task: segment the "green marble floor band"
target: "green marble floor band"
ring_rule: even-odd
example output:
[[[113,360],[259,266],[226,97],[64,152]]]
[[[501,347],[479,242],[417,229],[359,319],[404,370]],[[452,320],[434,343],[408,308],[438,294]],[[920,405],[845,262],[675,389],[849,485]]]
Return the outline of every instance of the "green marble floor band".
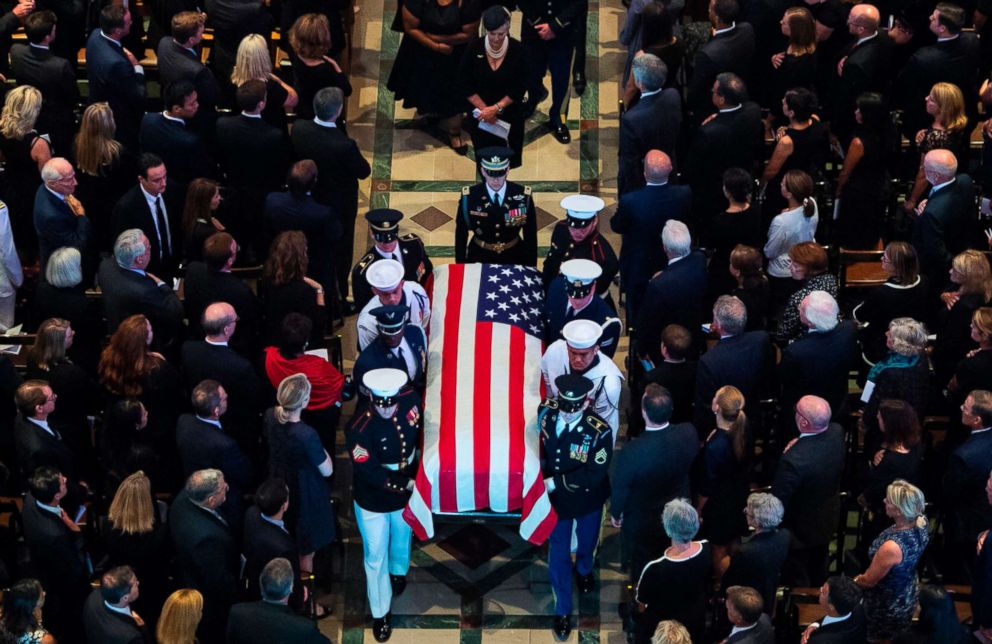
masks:
[[[460,192],[463,187],[474,185],[477,182],[466,180],[398,180],[388,182],[388,186],[384,184],[384,188],[391,192]],[[531,187],[534,192],[571,193],[578,189],[579,181],[518,181],[522,185]]]

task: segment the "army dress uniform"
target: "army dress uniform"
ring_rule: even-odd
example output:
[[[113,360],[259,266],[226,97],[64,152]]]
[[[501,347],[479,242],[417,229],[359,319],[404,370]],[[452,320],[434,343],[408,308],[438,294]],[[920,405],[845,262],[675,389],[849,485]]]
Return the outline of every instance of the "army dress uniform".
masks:
[[[585,228],[598,225],[597,213],[606,205],[601,199],[585,195],[572,195],[562,200],[561,205],[567,212],[566,219],[556,223],[553,229],[549,249],[542,268],[542,278],[546,291],[554,278],[558,276],[562,262],[572,259],[587,259],[595,262],[602,268],[602,274],[597,280],[596,294],[605,299],[612,309],[617,311],[608,290],[619,270],[619,263],[616,253],[608,241],[595,228],[583,241],[575,242],[569,233],[569,228]]]
[[[430,303],[426,291],[418,283],[403,280],[404,267],[397,260],[382,260],[374,263],[367,273],[370,286],[385,293],[393,293],[398,289],[402,289],[399,304],[405,306],[409,311],[408,321],[419,326],[426,331],[430,320]],[[384,305],[378,297],[373,297],[359,313],[356,324],[359,353],[373,342],[379,334],[377,323],[371,310]]]
[[[603,299],[591,294],[596,280],[601,274],[601,269],[596,263],[589,260],[573,259],[563,263],[561,269],[562,274],[551,282],[544,303],[544,345],[549,346],[556,341],[563,338],[562,332],[565,325],[572,320],[581,319],[592,321],[600,325],[603,330],[599,343],[600,349],[607,357],[612,358],[617,348],[622,330],[622,325],[616,314]]]
[[[372,299],[373,294],[366,275],[370,266],[377,261],[384,259],[395,259],[404,265],[404,280],[417,282],[426,289],[433,272],[433,265],[427,254],[423,241],[413,233],[399,235],[399,221],[403,219],[403,213],[394,209],[384,208],[370,210],[366,215],[375,244],[364,254],[352,269],[352,288],[355,307],[360,310]],[[389,253],[382,248],[396,241],[396,247]]]
[[[412,530],[402,517],[402,512],[410,497],[417,466],[417,447],[422,424],[421,398],[406,385],[406,373],[396,369],[377,369],[364,374],[363,383],[369,391],[374,405],[353,417],[346,431],[347,446],[353,465],[353,483],[355,516],[362,538],[368,598],[373,620],[373,632],[379,642],[389,638],[389,612],[393,595],[402,592],[409,568]],[[390,418],[382,418],[377,408],[394,406],[395,410]]]
[[[531,188],[507,181],[503,185],[499,192],[494,193],[485,181],[473,186],[463,187],[456,218],[455,243],[456,263],[481,263],[537,266],[537,218]],[[480,152],[480,169],[492,176],[502,176],[508,172],[512,151],[508,148],[486,148]]]
[[[369,312],[376,318],[379,336],[360,353],[355,362],[350,382],[355,385],[363,382],[364,374],[375,369],[384,368],[399,369],[407,373],[410,382],[415,390],[422,395],[424,391],[425,385],[427,355],[426,350],[427,341],[423,329],[416,325],[406,324],[407,308],[400,305],[377,307]],[[359,402],[357,409],[363,409],[368,403],[368,393],[364,386],[357,386]],[[396,342],[396,336],[401,336]]]
[[[581,376],[567,374],[557,377],[557,399],[544,400],[539,408],[538,417],[541,445],[541,470],[558,520],[549,538],[549,571],[555,599],[555,613],[558,618],[564,617],[566,621],[556,620],[555,635],[560,641],[568,637],[567,621],[572,609],[572,580],[571,543],[574,526],[577,541],[575,571],[578,577],[580,592],[591,591],[594,584],[592,576],[593,562],[601,524],[603,506],[610,493],[608,470],[612,454],[611,430],[606,421],[588,409],[587,397],[594,387],[589,380]]]

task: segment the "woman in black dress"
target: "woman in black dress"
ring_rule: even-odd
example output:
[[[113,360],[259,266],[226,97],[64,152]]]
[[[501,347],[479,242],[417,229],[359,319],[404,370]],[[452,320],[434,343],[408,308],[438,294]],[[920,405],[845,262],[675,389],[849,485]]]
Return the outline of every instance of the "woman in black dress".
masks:
[[[763,257],[758,248],[739,244],[731,251],[729,271],[736,281],[736,287],[729,293],[740,299],[745,305],[747,312],[746,331],[759,330],[766,330],[770,309],[770,285],[763,269]]]
[[[866,538],[866,544],[890,523],[884,512],[884,501],[888,485],[897,479],[903,479],[915,485],[919,485],[921,454],[920,442],[921,428],[916,412],[910,404],[902,400],[890,399],[881,401],[878,407],[877,421],[883,440],[879,450],[870,455],[862,491],[857,501],[872,514],[866,523],[863,534]]]
[[[948,386],[948,393],[955,407],[961,405],[969,393],[977,389],[992,390],[992,308],[982,306],[973,313],[971,325],[971,339],[977,343],[978,347],[968,352],[965,358],[959,362],[954,376]]]
[[[641,49],[631,51],[627,65],[626,78],[622,100],[625,111],[629,109],[637,102],[640,93],[634,82],[633,75],[629,73],[634,58],[641,52],[655,55],[665,63],[668,72],[663,88],[675,87],[679,88],[678,75],[685,52],[684,42],[674,33],[673,13],[660,2],[648,2],[641,13],[640,34]]]
[[[751,174],[741,168],[734,167],[726,170],[723,175],[723,192],[729,203],[728,207],[713,218],[709,227],[709,238],[706,243],[713,251],[708,268],[710,297],[711,301],[735,288],[736,281],[730,271],[730,256],[733,249],[739,244],[752,247],[761,247],[764,242],[764,230],[762,226],[760,211],[750,203],[754,184]]]
[[[217,182],[210,179],[197,178],[190,183],[187,191],[182,223],[183,239],[183,255],[187,264],[193,261],[202,261],[203,251],[203,243],[213,234],[226,229],[215,216],[221,202],[220,188]]]
[[[838,223],[838,240],[843,247],[857,249],[876,249],[880,236],[887,202],[888,184],[887,164],[889,147],[890,115],[881,95],[874,92],[862,93],[857,99],[855,113],[856,126],[837,180],[836,197],[839,201]]]
[[[297,115],[299,119],[314,119],[313,100],[319,90],[329,87],[336,87],[341,89],[346,98],[352,94],[352,87],[348,78],[334,59],[326,55],[331,46],[331,40],[328,19],[324,14],[309,13],[299,17],[293,25],[289,33],[289,38],[294,54],[292,61],[294,76],[294,82],[298,96]],[[343,111],[336,124],[340,127],[345,117]]]
[[[967,128],[968,120],[965,110],[965,103],[961,89],[951,83],[941,82],[934,85],[925,99],[927,113],[933,117],[931,127],[916,132],[915,143],[920,155],[919,165],[913,187],[903,206],[908,213],[915,210],[921,199],[930,186],[925,177],[923,162],[927,152],[939,149],[951,150],[959,160],[967,157]]]
[[[816,80],[816,27],[812,13],[805,7],[792,7],[786,10],[780,23],[782,34],[789,40],[786,50],[773,55],[770,61],[770,75],[769,92],[764,104],[770,106],[775,121],[782,121],[783,114],[780,101],[787,91],[794,88],[805,88],[814,91]]]
[[[155,445],[148,429],[148,413],[143,404],[135,398],[122,398],[108,407],[103,419],[102,431],[98,438],[98,442],[105,471],[104,481],[105,489],[114,490],[125,477],[142,470],[149,479],[153,493],[165,492],[166,488],[162,474],[162,463],[155,449]]]
[[[940,295],[942,304],[939,308],[936,318],[935,330],[937,338],[934,348],[934,364],[938,384],[948,383],[958,364],[968,353],[977,346],[971,336],[970,324],[974,311],[989,304],[992,299],[992,272],[987,258],[981,251],[967,250],[954,257],[949,279],[954,286]]]
[[[419,114],[439,118],[441,128],[447,136],[450,147],[462,155],[468,150],[461,138],[461,119],[467,107],[466,100],[459,83],[452,81],[458,78],[458,70],[468,42],[476,36],[481,15],[477,0],[404,0],[402,10],[404,33],[387,85],[397,100],[402,100],[404,109],[415,108]]]
[[[727,556],[732,544],[747,532],[747,524],[742,510],[746,504],[749,491],[749,470],[752,449],[746,416],[744,412],[745,398],[736,387],[728,385],[717,390],[711,405],[717,427],[710,433],[696,461],[695,470],[695,488],[698,492],[696,507],[702,519],[703,533],[712,545],[714,568]]]
[[[522,44],[509,36],[510,22],[510,12],[498,5],[486,10],[481,19],[486,35],[469,43],[461,60],[459,71],[459,78],[468,101],[473,107],[473,118],[468,121],[473,147],[477,152],[487,147],[506,145],[513,150],[510,166],[514,168],[521,166],[524,134],[524,121],[522,107],[522,98],[525,90],[526,62]],[[510,125],[509,134],[506,140],[479,127],[482,122],[491,124],[501,119]]]
[[[264,341],[269,345],[277,345],[281,338],[282,321],[291,312],[300,313],[312,321],[310,348],[322,347],[327,320],[323,288],[318,282],[306,275],[309,261],[305,235],[299,231],[284,231],[273,240],[264,268],[260,289],[266,331]]]
[[[238,47],[235,66],[232,72],[228,89],[230,96],[229,102],[233,104],[236,89],[251,80],[260,80],[266,83],[266,105],[261,114],[265,121],[287,134],[287,112],[295,110],[299,103],[299,96],[294,88],[283,81],[274,74],[267,43],[264,37],[258,34],[249,34],[243,38]],[[288,29],[283,33],[288,33]]]
[[[82,282],[81,254],[74,247],[64,247],[53,251],[46,266],[44,279],[39,282],[35,293],[33,317],[37,324],[51,318],[60,318],[68,320],[77,336],[68,353],[72,360],[89,374],[95,374],[105,327],[99,301],[87,297]]]

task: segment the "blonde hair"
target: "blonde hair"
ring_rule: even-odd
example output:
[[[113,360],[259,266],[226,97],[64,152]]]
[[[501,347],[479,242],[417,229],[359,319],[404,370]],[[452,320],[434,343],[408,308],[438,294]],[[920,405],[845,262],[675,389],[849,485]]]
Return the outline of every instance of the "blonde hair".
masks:
[[[87,107],[83,113],[80,129],[74,140],[74,146],[77,170],[92,176],[100,176],[102,166],[110,164],[118,159],[122,150],[121,144],[115,140],[116,126],[112,110],[107,102],[98,102]]]
[[[956,85],[944,82],[934,84],[931,90],[930,94],[938,108],[938,119],[945,129],[952,132],[956,132],[964,129],[967,123],[967,117],[965,113],[964,100],[962,92]]]
[[[925,513],[925,498],[923,492],[917,487],[902,479],[896,479],[886,488],[886,500],[895,507],[906,520],[915,522],[916,526],[922,528],[927,525]]]
[[[988,307],[979,307],[974,313],[972,317],[972,322],[980,333],[987,336],[992,335],[992,308]]]
[[[286,424],[293,412],[301,410],[308,405],[312,386],[304,373],[298,373],[286,377],[280,382],[277,392],[277,405],[274,410],[275,418],[279,424]]]
[[[119,486],[109,507],[108,518],[113,528],[120,530],[126,534],[144,534],[152,531],[154,524],[154,513],[150,482],[149,478],[140,470],[123,479]]]
[[[961,277],[960,291],[961,295],[980,293],[986,302],[992,299],[992,273],[987,257],[980,251],[969,249],[955,256],[952,262],[952,267]]]
[[[33,130],[42,105],[42,96],[40,90],[28,85],[22,85],[10,91],[7,95],[0,116],[0,134],[9,139],[19,140]]]
[[[651,638],[651,644],[692,644],[692,640],[688,631],[680,622],[673,620],[664,620],[659,622]]]
[[[313,59],[320,59],[331,47],[331,40],[328,20],[325,15],[316,13],[309,13],[299,16],[291,28],[289,34],[289,42],[296,55],[302,58]]]
[[[174,592],[168,597],[163,606],[156,630],[156,637],[158,644],[193,644],[196,640],[196,630],[202,617],[203,605],[203,597],[201,593],[194,589],[183,588]]]
[[[267,44],[263,36],[256,34],[249,34],[242,39],[237,50],[235,66],[231,75],[232,84],[239,87],[249,80],[260,80],[267,83],[273,68]]]
[[[66,359],[66,338],[71,322],[61,318],[50,318],[41,323],[38,329],[35,342],[31,350],[31,356],[37,366],[45,371],[49,371],[59,363]]]
[[[735,458],[740,462],[746,455],[748,446],[747,425],[747,419],[744,412],[745,398],[740,390],[730,385],[725,385],[716,392],[715,399],[718,410],[717,414],[724,420],[731,423],[729,430],[732,446]]]

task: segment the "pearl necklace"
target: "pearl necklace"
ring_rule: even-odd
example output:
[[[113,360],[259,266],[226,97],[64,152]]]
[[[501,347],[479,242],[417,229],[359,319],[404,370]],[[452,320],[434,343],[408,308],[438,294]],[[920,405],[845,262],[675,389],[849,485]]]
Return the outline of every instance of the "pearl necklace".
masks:
[[[490,42],[490,40],[488,33],[485,38],[485,49],[489,57],[495,60],[499,60],[504,57],[508,49],[509,39],[509,34],[504,39],[502,45],[498,50],[493,48]]]

